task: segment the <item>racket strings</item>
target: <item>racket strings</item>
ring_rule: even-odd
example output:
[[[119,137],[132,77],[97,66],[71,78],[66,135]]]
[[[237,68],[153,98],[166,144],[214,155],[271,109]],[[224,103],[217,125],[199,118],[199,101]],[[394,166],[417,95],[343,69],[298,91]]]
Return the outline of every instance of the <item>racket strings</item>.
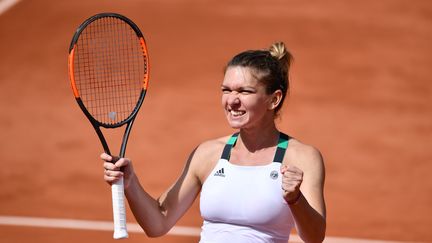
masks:
[[[81,34],[77,44],[75,64],[77,72],[75,75],[77,88],[80,93],[82,101],[92,116],[101,123],[110,124],[114,124],[119,123],[127,119],[136,108],[143,86],[143,79],[147,71],[145,60],[139,38],[134,31],[128,24],[121,20],[113,17],[107,17],[96,20],[87,26]]]

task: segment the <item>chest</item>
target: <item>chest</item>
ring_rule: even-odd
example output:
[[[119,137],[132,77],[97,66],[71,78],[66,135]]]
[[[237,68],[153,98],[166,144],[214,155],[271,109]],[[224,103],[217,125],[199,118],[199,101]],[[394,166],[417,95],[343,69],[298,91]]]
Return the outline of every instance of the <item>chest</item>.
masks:
[[[261,166],[241,166],[232,164],[224,160],[220,160],[204,183],[201,191],[200,204],[201,213],[204,219],[213,221],[252,225],[265,225],[279,223],[279,219],[286,220],[290,215],[289,208],[282,196],[280,167],[280,163],[273,163]]]
[[[229,160],[230,163],[234,165],[247,166],[263,166],[268,165],[269,162],[272,157],[273,159],[274,153],[275,155],[276,148],[271,148],[258,152],[251,153],[246,150],[241,150],[234,148],[232,148]]]

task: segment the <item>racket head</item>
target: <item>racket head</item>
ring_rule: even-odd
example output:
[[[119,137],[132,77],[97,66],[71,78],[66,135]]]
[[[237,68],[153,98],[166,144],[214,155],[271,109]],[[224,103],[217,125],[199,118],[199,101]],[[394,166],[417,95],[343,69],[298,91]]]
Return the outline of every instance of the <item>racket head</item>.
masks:
[[[146,42],[142,33],[136,24],[125,16],[115,13],[101,13],[93,16],[84,21],[77,29],[73,37],[69,48],[68,65],[69,76],[73,93],[80,107],[94,126],[101,126],[107,128],[113,128],[121,126],[131,121],[136,115],[143,102],[148,87],[149,75],[149,60]]]

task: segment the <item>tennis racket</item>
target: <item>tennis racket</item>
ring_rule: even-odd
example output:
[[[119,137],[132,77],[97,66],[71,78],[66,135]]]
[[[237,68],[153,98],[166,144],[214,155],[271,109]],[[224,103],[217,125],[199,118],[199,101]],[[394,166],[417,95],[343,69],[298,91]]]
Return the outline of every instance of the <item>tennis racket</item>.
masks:
[[[119,154],[120,158],[124,157],[128,138],[137,113],[143,102],[147,89],[149,77],[149,65],[148,54],[145,40],[137,25],[124,16],[114,13],[102,13],[90,17],[79,26],[74,35],[69,48],[68,65],[69,76],[73,93],[79,106],[94,128],[106,153],[112,155],[100,128],[118,128],[126,124]],[[114,228],[114,239],[127,238],[126,216],[123,179],[111,185],[112,193]]]

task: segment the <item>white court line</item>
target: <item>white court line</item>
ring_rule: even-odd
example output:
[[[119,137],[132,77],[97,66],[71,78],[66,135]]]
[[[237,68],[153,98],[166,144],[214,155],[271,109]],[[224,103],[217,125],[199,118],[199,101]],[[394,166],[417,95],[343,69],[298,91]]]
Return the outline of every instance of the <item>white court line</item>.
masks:
[[[71,229],[88,230],[111,231],[113,230],[113,223],[109,221],[79,220],[73,219],[45,218],[37,217],[8,216],[0,216],[0,225],[13,226],[44,227],[42,228],[56,228]],[[395,241],[386,241],[363,239],[359,239],[336,237],[326,237],[324,243],[399,243]],[[174,226],[168,233],[169,235],[186,236],[192,236],[199,237],[201,229],[196,227],[178,226]],[[143,233],[143,231],[137,223],[128,223],[127,226],[129,232],[134,233]],[[297,235],[291,235],[289,242],[302,242]]]
[[[21,0],[0,0],[0,15],[7,11],[9,9],[20,1]]]

